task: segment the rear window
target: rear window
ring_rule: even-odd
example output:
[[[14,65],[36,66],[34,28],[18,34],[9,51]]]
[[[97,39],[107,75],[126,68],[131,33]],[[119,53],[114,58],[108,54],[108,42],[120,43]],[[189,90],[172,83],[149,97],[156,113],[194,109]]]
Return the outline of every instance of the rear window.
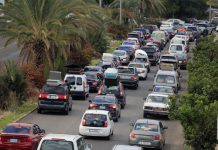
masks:
[[[154,87],[153,91],[155,92],[168,93],[174,93],[173,89],[170,87],[161,87],[157,86],[155,87]]]
[[[138,38],[139,37],[138,34],[128,34],[128,38]]]
[[[146,58],[135,58],[134,61],[140,63],[144,63],[148,61]]]
[[[9,133],[24,134],[29,134],[30,132],[30,127],[20,126],[7,126],[3,131],[3,133]]]
[[[143,68],[143,64],[129,64],[129,67],[142,68]]]
[[[74,150],[74,148],[73,143],[69,141],[59,140],[44,140],[42,143],[40,150]]]
[[[134,130],[148,131],[153,132],[158,132],[158,125],[154,124],[140,123],[136,123],[135,128],[134,126]]]
[[[155,53],[157,51],[153,48],[140,48],[143,50],[147,53]]]
[[[161,96],[152,96],[154,95],[150,96],[146,99],[146,102],[158,103],[162,103],[165,104],[169,103],[169,99],[167,97]]]
[[[134,68],[118,68],[118,73],[125,74],[135,74],[135,72]]]
[[[51,94],[65,94],[65,88],[60,86],[53,86],[55,87],[51,86],[52,87],[48,86],[44,86],[42,90],[44,92],[42,93]]]
[[[170,50],[171,51],[182,51],[183,49],[181,45],[171,45]]]
[[[175,77],[170,75],[157,75],[156,82],[159,83],[173,84],[175,83]]]
[[[76,78],[74,76],[72,77],[67,77],[66,80],[67,80],[69,84],[74,85],[75,85]]]
[[[104,127],[105,123],[107,120],[107,116],[102,114],[85,114],[84,118],[85,122],[85,126],[94,127]]]
[[[112,94],[119,95],[119,87],[117,86],[104,86],[102,93],[105,94]]]
[[[110,103],[110,104],[115,102],[115,101],[114,97],[106,96],[108,97],[98,97],[100,96],[96,97],[91,101],[94,103]]]
[[[132,50],[132,47],[126,47],[122,46],[117,49],[121,50]]]
[[[136,43],[133,41],[125,41],[121,44],[124,45],[134,45]]]
[[[107,69],[113,67],[110,65],[103,65],[102,68],[106,70]]]
[[[77,77],[77,82],[76,80],[77,85],[82,85],[82,78],[81,77]]]
[[[85,72],[89,71],[93,72],[98,71],[100,71],[100,68],[94,67],[85,67],[84,70]]]

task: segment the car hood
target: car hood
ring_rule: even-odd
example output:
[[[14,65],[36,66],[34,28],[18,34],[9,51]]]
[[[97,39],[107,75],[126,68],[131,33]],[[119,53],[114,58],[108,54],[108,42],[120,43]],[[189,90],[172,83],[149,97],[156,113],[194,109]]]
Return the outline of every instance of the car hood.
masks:
[[[149,102],[145,102],[144,105],[145,106],[153,107],[166,108],[170,106],[168,104],[158,103]]]

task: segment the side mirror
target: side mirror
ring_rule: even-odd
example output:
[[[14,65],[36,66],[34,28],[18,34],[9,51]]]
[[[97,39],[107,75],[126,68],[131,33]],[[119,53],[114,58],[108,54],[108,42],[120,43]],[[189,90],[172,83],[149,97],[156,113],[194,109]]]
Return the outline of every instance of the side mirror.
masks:
[[[134,123],[129,123],[129,125],[133,127],[134,125]]]
[[[165,130],[169,128],[166,126],[163,127],[164,131]]]

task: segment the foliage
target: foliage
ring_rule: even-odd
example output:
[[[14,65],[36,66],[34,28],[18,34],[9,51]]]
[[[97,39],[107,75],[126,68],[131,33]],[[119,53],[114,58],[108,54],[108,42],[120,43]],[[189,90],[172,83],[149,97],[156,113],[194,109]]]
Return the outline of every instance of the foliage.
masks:
[[[208,36],[201,40],[197,47],[193,51],[194,57],[189,65],[188,93],[182,95],[179,99],[179,104],[177,104],[175,99],[172,99],[170,106],[170,119],[179,119],[184,129],[186,144],[191,146],[195,150],[211,150],[215,148],[216,142],[217,126],[218,104],[217,99],[218,101],[218,80],[217,76],[218,72],[218,54],[218,45],[216,41],[214,41],[214,36]]]

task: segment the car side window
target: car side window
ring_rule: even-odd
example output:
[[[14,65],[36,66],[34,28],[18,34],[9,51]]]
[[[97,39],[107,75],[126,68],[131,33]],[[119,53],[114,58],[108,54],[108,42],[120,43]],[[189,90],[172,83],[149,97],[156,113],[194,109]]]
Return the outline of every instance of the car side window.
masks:
[[[77,144],[78,150],[85,150],[85,146],[84,142],[82,138],[81,138],[77,140]]]

